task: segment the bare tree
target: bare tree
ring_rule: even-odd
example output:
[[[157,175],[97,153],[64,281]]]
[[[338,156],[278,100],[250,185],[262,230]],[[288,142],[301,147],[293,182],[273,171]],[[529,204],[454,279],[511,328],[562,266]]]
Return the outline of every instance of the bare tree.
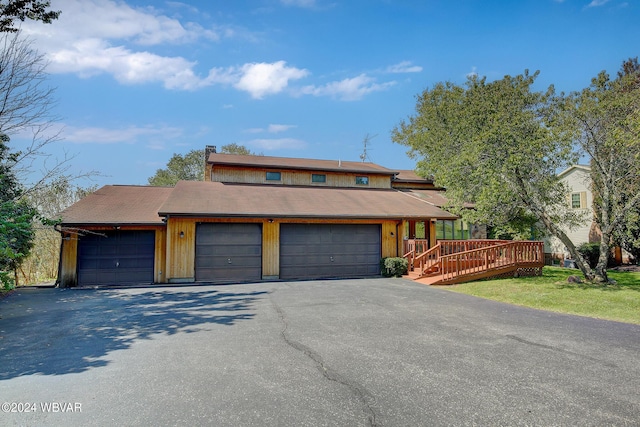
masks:
[[[53,228],[43,224],[39,221],[35,221],[33,227],[35,231],[34,240],[34,245],[28,256],[19,267],[18,275],[21,282],[28,284],[51,280],[55,278],[58,272],[58,268],[61,236],[59,232]],[[61,211],[97,189],[95,186],[84,188],[74,184],[65,177],[60,177],[45,187],[35,190],[26,196],[30,205],[35,207],[41,215],[47,218],[57,218]]]
[[[31,141],[18,149],[14,171],[28,192],[41,187],[66,173],[72,156],[65,152],[62,158],[54,158],[45,151],[46,147],[60,140],[60,130],[55,129],[56,116],[52,113],[55,105],[54,88],[47,85],[46,61],[43,56],[34,49],[30,40],[21,37],[21,32],[5,33],[0,35],[0,133],[11,137],[17,135],[22,139]]]

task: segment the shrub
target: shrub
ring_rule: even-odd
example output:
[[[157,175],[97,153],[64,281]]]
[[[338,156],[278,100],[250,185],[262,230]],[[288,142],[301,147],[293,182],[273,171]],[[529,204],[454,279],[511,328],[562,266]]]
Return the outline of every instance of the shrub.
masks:
[[[596,268],[600,254],[600,243],[583,243],[577,247],[577,251],[583,256],[590,266],[592,268]],[[608,266],[614,265],[613,255],[609,254],[608,259]]]
[[[386,277],[401,277],[407,273],[408,269],[408,260],[404,258],[398,257],[388,257],[382,259],[380,263],[382,275]]]

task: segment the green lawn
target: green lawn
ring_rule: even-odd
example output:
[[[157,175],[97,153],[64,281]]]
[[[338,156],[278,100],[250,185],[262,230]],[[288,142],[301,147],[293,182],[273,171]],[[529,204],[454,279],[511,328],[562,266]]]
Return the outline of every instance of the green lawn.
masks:
[[[637,324],[640,324],[640,273],[609,271],[609,278],[615,280],[618,284],[602,286],[587,284],[568,283],[567,278],[571,275],[580,275],[578,270],[567,269],[556,267],[544,267],[542,276],[521,278],[480,281],[441,287],[452,291],[522,306],[564,313]]]

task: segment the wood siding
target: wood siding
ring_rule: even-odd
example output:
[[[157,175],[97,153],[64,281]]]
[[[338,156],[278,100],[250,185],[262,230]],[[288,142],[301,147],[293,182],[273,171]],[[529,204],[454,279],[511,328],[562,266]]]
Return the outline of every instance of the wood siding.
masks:
[[[166,257],[167,273],[165,281],[176,282],[189,280],[195,276],[195,233],[196,223],[212,222],[225,223],[261,223],[263,232],[262,241],[262,278],[266,280],[279,278],[280,268],[279,262],[280,254],[280,227],[281,223],[334,224],[382,224],[382,245],[381,252],[383,257],[396,257],[402,250],[402,227],[395,227],[400,221],[392,220],[385,221],[365,220],[297,219],[273,220],[258,218],[169,218],[167,225],[167,253]],[[183,239],[179,237],[181,231],[185,232]]]
[[[155,244],[154,281],[157,283],[167,283],[166,272],[166,251],[167,247],[166,240],[166,234],[167,236],[166,228],[160,228],[156,230],[155,239]]]
[[[209,172],[205,174],[211,181],[218,182],[249,183],[254,184],[295,185],[299,186],[304,185],[328,187],[346,187],[369,188],[391,188],[391,178],[387,175],[381,175],[362,173],[343,173],[327,171],[299,171],[301,170],[242,168],[216,165]],[[266,172],[281,172],[281,180],[277,181],[266,180]],[[326,182],[322,183],[316,183],[312,182],[312,174],[321,174],[326,175]],[[369,179],[369,185],[362,185],[356,184],[356,176],[367,176]],[[213,166],[209,165],[209,169]]]
[[[263,279],[274,279],[279,277],[280,266],[279,265],[280,247],[279,243],[280,239],[280,222],[263,222],[262,250],[263,254],[262,261],[263,265],[262,269]]]
[[[77,286],[77,254],[78,242],[76,234],[63,233],[62,238],[62,247],[61,254],[59,278],[58,277],[60,287],[73,287]]]
[[[398,242],[402,242],[401,229],[402,227],[396,226],[400,223],[397,221],[386,221],[382,223],[382,243],[381,253],[382,257],[393,257],[402,256],[401,252],[399,251]]]
[[[169,218],[167,222],[166,251],[166,280],[170,282],[187,282],[195,280],[195,220],[182,218]]]
[[[137,230],[154,229],[155,233],[154,283],[187,282],[195,279],[195,246],[196,224],[204,222],[235,223],[262,223],[262,274],[264,280],[277,279],[280,273],[280,227],[281,223],[358,224],[380,224],[382,236],[381,243],[381,257],[391,257],[402,256],[403,234],[404,227],[397,225],[402,223],[396,220],[379,221],[375,220],[304,219],[272,220],[261,218],[169,218],[165,230],[164,226],[122,226],[121,230]],[[65,234],[62,246],[60,280],[61,286],[77,286],[77,254],[78,242],[76,234]],[[86,227],[85,229],[98,232],[102,230],[113,230],[113,227]],[[179,237],[182,231],[184,237]]]

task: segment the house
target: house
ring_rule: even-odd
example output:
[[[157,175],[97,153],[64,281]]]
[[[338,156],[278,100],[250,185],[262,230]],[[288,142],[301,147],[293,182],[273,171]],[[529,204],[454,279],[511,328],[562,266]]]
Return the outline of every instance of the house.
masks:
[[[569,167],[557,175],[561,181],[569,187],[569,192],[567,195],[566,202],[570,208],[583,217],[582,223],[575,227],[564,230],[567,235],[572,242],[577,247],[584,243],[595,243],[599,242],[601,236],[597,224],[594,220],[593,199],[593,195],[591,188],[590,166],[577,164]],[[550,254],[551,259],[561,260],[568,257],[567,251],[561,241],[555,237],[550,237],[545,240],[545,253]],[[628,262],[628,254],[617,246],[614,250],[614,255],[617,262],[621,263],[625,257]]]
[[[569,207],[584,217],[584,221],[579,226],[564,230],[568,237],[577,246],[584,243],[597,241],[597,234],[594,234],[593,209],[593,197],[590,187],[590,167],[585,165],[572,165],[557,175],[561,181],[569,187],[569,192],[566,196],[566,202]],[[562,260],[566,254],[566,250],[563,243],[555,237],[550,237],[545,240],[545,253],[550,254],[553,259]]]
[[[416,224],[421,224],[429,246],[435,246],[439,223],[443,231],[458,224],[456,216],[441,208],[445,202],[441,189],[410,171],[394,171],[373,163],[224,154],[216,153],[214,147],[206,147],[204,181],[181,181],[174,187],[124,186],[106,185],[63,211],[61,228],[62,240],[59,282],[61,287],[128,283],[233,282],[375,276],[380,274],[379,259],[403,255],[405,239],[415,234]],[[460,224],[458,238],[469,237]]]

